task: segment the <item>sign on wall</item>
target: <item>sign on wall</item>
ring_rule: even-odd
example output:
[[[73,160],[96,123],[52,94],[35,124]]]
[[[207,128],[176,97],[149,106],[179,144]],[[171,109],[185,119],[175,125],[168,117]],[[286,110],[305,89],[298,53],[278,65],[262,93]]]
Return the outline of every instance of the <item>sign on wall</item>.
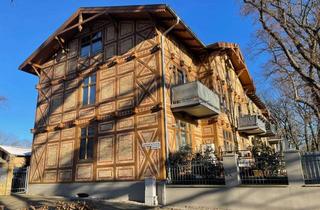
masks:
[[[160,149],[160,142],[150,142],[146,143],[143,143],[142,145],[143,147],[153,149],[153,150]]]

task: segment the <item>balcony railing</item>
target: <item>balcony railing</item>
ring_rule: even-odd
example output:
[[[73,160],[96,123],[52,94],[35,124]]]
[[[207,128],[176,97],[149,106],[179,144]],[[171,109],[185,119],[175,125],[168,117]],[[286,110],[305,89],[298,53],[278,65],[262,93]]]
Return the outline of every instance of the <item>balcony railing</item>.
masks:
[[[261,119],[259,115],[243,115],[245,116],[240,116],[239,119],[238,131],[245,133],[249,135],[264,134],[266,133],[266,127],[265,122]]]
[[[272,122],[268,122],[264,125],[266,125],[266,133],[262,134],[262,136],[267,137],[275,136],[277,133],[275,124],[271,123]]]
[[[278,144],[281,140],[282,142],[282,138],[280,136],[276,135],[273,136],[268,138],[269,145],[270,144]]]
[[[187,114],[195,118],[202,118],[211,116],[216,115],[220,113],[220,107],[219,96],[200,82],[198,81],[188,83],[179,85],[172,88],[172,95],[171,108],[173,112]]]

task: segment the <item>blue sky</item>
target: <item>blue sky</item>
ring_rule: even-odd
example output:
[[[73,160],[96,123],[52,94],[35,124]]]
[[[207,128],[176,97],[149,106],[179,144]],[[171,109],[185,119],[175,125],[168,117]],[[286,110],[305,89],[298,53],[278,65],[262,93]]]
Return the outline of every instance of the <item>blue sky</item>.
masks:
[[[79,7],[84,6],[132,5],[133,4],[151,4],[164,3],[170,5],[176,12],[204,43],[208,44],[220,41],[239,43],[246,59],[247,65],[260,91],[266,89],[266,83],[262,83],[262,64],[266,58],[263,56],[250,58],[249,53],[252,49],[248,49],[255,27],[251,18],[240,16],[240,8],[237,0],[171,0],[166,1],[146,0],[48,0],[15,0],[12,4],[10,0],[0,0],[0,41],[1,45],[0,56],[1,75],[0,84],[0,95],[4,95],[8,99],[6,103],[0,106],[0,133],[15,137],[21,140],[27,140],[31,141],[32,137],[30,130],[33,127],[37,94],[35,89],[38,79],[34,76],[18,70],[18,66],[52,33]]]

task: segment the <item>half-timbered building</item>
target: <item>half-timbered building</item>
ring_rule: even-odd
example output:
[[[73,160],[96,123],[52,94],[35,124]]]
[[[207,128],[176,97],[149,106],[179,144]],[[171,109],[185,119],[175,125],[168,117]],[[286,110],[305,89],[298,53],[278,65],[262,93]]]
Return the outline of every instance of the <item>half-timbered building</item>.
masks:
[[[227,151],[244,150],[251,146],[254,139],[262,139],[274,132],[266,107],[256,95],[255,87],[238,45],[231,43],[217,43],[205,46],[171,8],[165,5],[146,5],[142,6],[92,7],[79,9],[36,50],[18,68],[39,77],[39,82],[36,87],[38,94],[32,151],[29,192],[39,194],[54,194],[71,195],[79,193],[96,194],[114,197],[127,195],[129,191],[142,189],[139,184],[146,176],[155,176],[159,181],[168,179],[166,171],[166,161],[169,155],[185,145],[190,145],[193,151],[200,151],[203,145],[213,145],[217,154]]]

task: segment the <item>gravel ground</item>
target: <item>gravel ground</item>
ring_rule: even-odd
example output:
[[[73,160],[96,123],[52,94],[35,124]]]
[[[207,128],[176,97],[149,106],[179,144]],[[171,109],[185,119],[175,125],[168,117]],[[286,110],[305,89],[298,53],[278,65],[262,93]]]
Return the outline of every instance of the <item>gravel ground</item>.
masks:
[[[10,196],[0,196],[0,210],[24,210],[28,209],[54,210],[58,202],[64,202],[62,203],[71,202],[76,202],[76,200],[72,200],[61,197],[46,197],[26,195],[19,194],[15,194]],[[84,199],[80,201],[85,201],[89,206],[96,210],[141,210],[139,209],[146,210],[219,210],[216,208],[204,208],[191,206],[187,206],[183,208],[179,207],[180,208],[172,207],[150,207],[140,203],[128,201],[107,200],[89,199]],[[44,207],[42,206],[46,206],[49,208],[42,209],[39,207]]]

